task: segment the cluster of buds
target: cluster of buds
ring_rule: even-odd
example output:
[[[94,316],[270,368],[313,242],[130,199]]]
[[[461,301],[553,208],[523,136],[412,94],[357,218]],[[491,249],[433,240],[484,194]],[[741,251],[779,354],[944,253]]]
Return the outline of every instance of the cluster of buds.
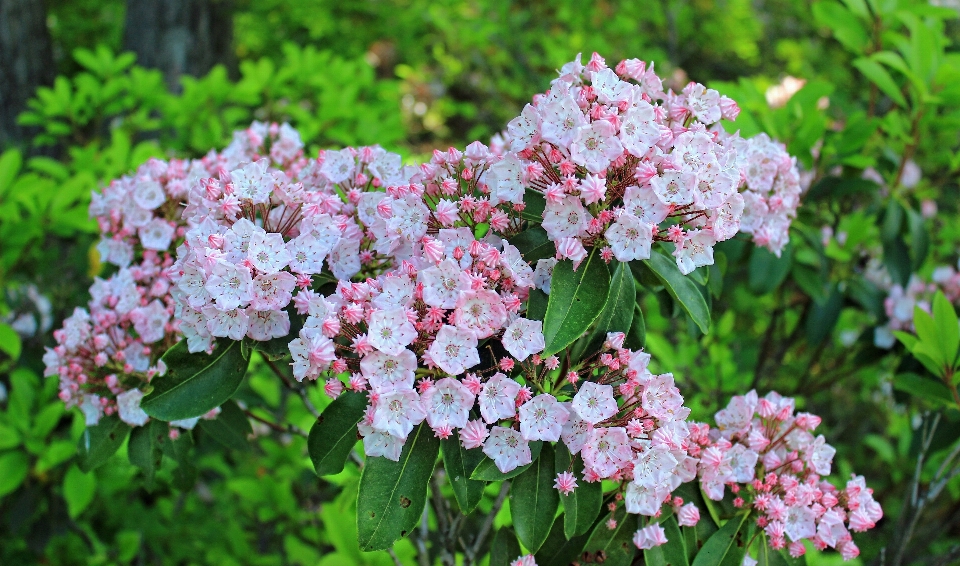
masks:
[[[810,539],[817,549],[836,548],[846,560],[860,554],[849,531],[862,532],[874,527],[883,515],[881,507],[874,499],[862,476],[853,476],[841,490],[822,478],[830,474],[836,449],[826,443],[823,435],[813,436],[822,419],[812,414],[795,412],[794,400],[771,392],[761,399],[752,391],[746,395],[734,397],[715,417],[717,429],[700,428],[692,438],[699,447],[698,474],[702,491],[712,500],[722,500],[728,487],[734,495],[733,506],[749,511],[757,526],[765,532],[771,547],[778,550],[786,547],[794,558],[805,553],[803,539]]]

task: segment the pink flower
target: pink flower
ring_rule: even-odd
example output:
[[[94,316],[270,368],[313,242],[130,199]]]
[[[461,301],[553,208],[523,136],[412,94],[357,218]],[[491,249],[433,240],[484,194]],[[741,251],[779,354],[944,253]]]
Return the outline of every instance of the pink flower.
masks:
[[[677,514],[679,525],[683,527],[694,527],[699,522],[700,516],[699,510],[695,504],[691,503],[687,503],[680,508]]]
[[[449,378],[444,378],[437,381],[421,398],[426,415],[427,422],[434,429],[443,426],[454,428],[463,428],[467,423],[470,408],[474,405],[475,396],[468,388],[455,379]]]
[[[426,415],[419,396],[415,390],[408,389],[393,391],[381,395],[374,411],[372,426],[376,429],[390,434],[399,438],[406,438],[414,426],[423,421]]]
[[[502,473],[506,473],[518,467],[533,462],[528,442],[522,438],[519,432],[505,427],[494,426],[489,437],[484,444],[483,450],[484,454],[491,458]]]
[[[467,449],[473,449],[482,446],[489,433],[483,422],[479,420],[468,421],[460,432],[460,437],[464,447]]]
[[[484,384],[479,397],[479,406],[481,415],[486,423],[491,424],[501,419],[513,417],[516,413],[516,405],[515,400],[521,388],[518,383],[501,373],[497,373]]]
[[[471,330],[463,329],[448,325],[443,325],[440,329],[427,351],[434,364],[449,375],[455,376],[463,373],[468,369],[480,363],[479,354],[477,348],[478,340],[476,335]]]
[[[456,302],[456,307],[453,313],[452,321],[457,328],[472,330],[478,339],[487,338],[502,328],[506,320],[506,310],[500,297],[495,291],[486,289],[477,291],[461,291]]]
[[[505,330],[501,341],[505,349],[518,361],[523,361],[530,355],[542,352],[545,345],[544,337],[542,331],[542,322],[518,317]]]
[[[574,491],[578,487],[576,479],[574,475],[568,471],[564,471],[557,474],[555,481],[554,488],[559,490],[564,495],[568,495]]]
[[[594,428],[582,449],[582,456],[586,467],[594,471],[601,477],[610,477],[624,467],[631,460],[633,453],[629,439],[624,428],[620,427],[611,427],[607,428]]]
[[[512,566],[537,566],[534,557],[531,553],[518,558],[509,564]]]
[[[377,311],[369,316],[368,334],[370,343],[381,352],[395,356],[399,355],[417,336],[417,332],[414,326],[407,318],[404,308],[393,308]]]
[[[633,541],[638,549],[644,550],[659,546],[667,542],[664,529],[658,524],[653,524],[640,529],[634,534]]]
[[[578,392],[575,396],[571,407],[583,420],[592,424],[596,424],[615,415],[619,410],[613,392],[613,386],[599,384],[587,381],[583,383]]]
[[[385,392],[397,389],[408,389],[413,387],[417,365],[416,355],[408,349],[402,349],[398,355],[391,355],[378,351],[370,352],[361,359],[360,364],[361,373],[367,378],[372,389],[377,392]]]
[[[519,409],[520,430],[524,440],[541,440],[555,442],[559,440],[562,428],[569,418],[569,411],[560,404],[551,394],[541,394],[521,405]]]

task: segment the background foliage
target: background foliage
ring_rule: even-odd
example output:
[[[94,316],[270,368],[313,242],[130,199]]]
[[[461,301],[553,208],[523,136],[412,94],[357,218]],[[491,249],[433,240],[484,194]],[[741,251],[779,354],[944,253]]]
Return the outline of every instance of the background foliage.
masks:
[[[952,476],[929,498],[960,435],[960,407],[937,394],[940,375],[920,364],[902,344],[886,351],[874,347],[873,327],[885,322],[884,293],[866,276],[875,257],[893,280],[905,284],[914,273],[928,280],[936,265],[956,265],[960,231],[957,174],[960,163],[960,31],[957,8],[907,0],[576,2],[569,0],[511,3],[488,0],[400,0],[336,3],[317,0],[237,0],[234,15],[235,70],[217,66],[207,76],[183,79],[180,92],[170,92],[160,72],[136,66],[135,55],[120,53],[125,7],[123,1],[48,1],[48,21],[60,74],[52,86],[39,89],[20,120],[38,129],[29,146],[5,148],[0,163],[0,289],[0,392],[0,564],[393,564],[387,553],[359,553],[355,521],[358,464],[318,481],[299,430],[309,430],[313,420],[305,401],[322,408],[327,401],[313,388],[301,396],[283,386],[256,360],[239,396],[246,409],[268,423],[291,422],[294,428],[272,427],[253,419],[254,440],[226,452],[202,429],[189,445],[172,446],[152,479],[128,461],[126,448],[88,475],[80,471],[77,450],[84,420],[58,402],[55,380],[42,378],[41,350],[66,313],[85,301],[86,288],[101,268],[90,248],[96,228],[86,215],[91,191],[154,156],[198,156],[253,120],[288,121],[302,132],[309,149],[378,143],[416,160],[431,150],[488,138],[518,113],[531,94],[545,89],[555,69],[580,52],[653,60],[675,89],[697,79],[736,99],[745,111],[736,122],[746,136],[764,131],[788,144],[812,180],[788,247],[780,259],[739,240],[719,248],[717,264],[702,289],[714,315],[706,336],[672,301],[648,292],[641,302],[648,349],[664,370],[674,372],[696,418],[704,418],[750,387],[798,396],[803,409],[825,417],[841,477],[856,469],[867,476],[887,514],[878,529],[857,537],[863,563],[895,562],[905,550],[903,563],[946,564],[960,556],[960,476]],[[467,525],[477,524],[495,503],[497,488],[491,485]],[[393,548],[402,564],[415,563],[416,542],[405,538]],[[34,332],[15,333],[11,324],[27,315],[36,321]],[[512,524],[508,502],[493,522],[497,529]],[[838,556],[811,554],[810,564],[828,563]],[[907,184],[905,170],[917,166],[920,180]],[[924,202],[935,202],[937,214],[922,214]]]

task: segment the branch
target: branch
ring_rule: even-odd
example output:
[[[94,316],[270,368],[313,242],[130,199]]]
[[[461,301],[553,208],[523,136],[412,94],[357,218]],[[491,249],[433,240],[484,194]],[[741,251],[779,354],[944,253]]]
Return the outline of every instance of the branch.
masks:
[[[471,548],[467,550],[465,565],[473,562],[492,526],[494,519],[499,512],[509,492],[510,482],[504,481],[501,487],[499,494],[478,533]]]

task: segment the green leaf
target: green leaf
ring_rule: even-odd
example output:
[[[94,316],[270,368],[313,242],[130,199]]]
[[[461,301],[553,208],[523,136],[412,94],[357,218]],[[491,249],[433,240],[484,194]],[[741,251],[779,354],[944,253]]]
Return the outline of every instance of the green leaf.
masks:
[[[221,412],[212,420],[202,419],[198,422],[200,429],[222,445],[229,449],[241,451],[249,450],[250,446],[248,436],[253,432],[248,418],[235,402],[227,401],[221,407]]]
[[[564,516],[557,516],[546,540],[535,554],[535,559],[537,566],[568,566],[578,558],[589,538],[589,532],[568,539],[564,533]]]
[[[674,261],[660,253],[651,253],[650,259],[641,262],[637,261],[631,262],[631,268],[643,271],[648,270],[662,283],[668,292],[684,309],[691,317],[702,333],[707,334],[710,328],[710,312],[703,295],[694,282],[682,274]],[[637,278],[643,280],[639,273]]]
[[[92,470],[106,462],[119,448],[123,443],[132,428],[122,421],[116,415],[104,416],[96,426],[86,428],[80,438],[79,445],[78,464],[80,469],[85,472]]]
[[[914,346],[913,351],[914,355],[921,354],[927,355],[939,370],[932,372],[938,375],[942,375],[944,366],[948,363],[940,340],[939,329],[937,324],[933,317],[917,305],[914,309],[914,328],[921,343]]]
[[[242,356],[240,342],[220,340],[213,354],[190,354],[185,339],[163,354],[162,359],[167,366],[167,374],[152,381],[153,391],[144,397],[141,403],[142,409],[149,415],[160,420],[167,421],[186,419],[201,416],[226,402],[238,388],[246,371],[249,361]]]
[[[578,456],[570,467],[571,455],[565,444],[558,442],[555,457],[555,472],[559,473],[570,470],[577,479],[578,487],[568,495],[559,494],[564,509],[563,518],[563,534],[569,539],[586,534],[596,522],[601,510],[603,494],[601,482],[588,483],[583,478],[584,463]]]
[[[849,50],[858,54],[862,53],[869,42],[869,37],[860,20],[852,13],[838,3],[830,1],[822,1],[813,4],[813,13],[818,24],[830,28],[837,40]]]
[[[889,97],[901,107],[906,109],[907,103],[899,87],[884,67],[879,63],[872,59],[860,57],[851,63],[885,94]]]
[[[84,473],[75,465],[70,467],[65,476],[63,486],[63,495],[67,505],[69,516],[74,519],[92,502],[95,494],[96,480],[95,475],[91,473]]]
[[[12,185],[14,180],[21,168],[22,164],[22,156],[20,152],[14,149],[11,149],[0,154],[0,196],[3,196]]]
[[[0,455],[0,498],[17,489],[26,478],[29,468],[29,459],[26,453],[19,451],[12,451]]]
[[[757,559],[757,566],[788,566],[786,561],[781,553],[771,548],[767,539],[766,533],[762,533],[760,538]]]
[[[646,333],[644,316],[638,302],[635,306],[635,311],[630,330],[627,334],[624,344],[628,349],[638,350],[646,346]]]
[[[894,377],[893,382],[894,388],[905,393],[912,395],[938,406],[951,406],[955,404],[954,399],[950,390],[943,382],[939,381],[912,373],[903,373]]]
[[[953,306],[946,298],[943,293],[938,291],[933,300],[933,314],[938,337],[939,349],[942,355],[946,366],[954,367],[960,347],[960,322]]]
[[[814,302],[809,310],[806,322],[806,332],[808,341],[814,345],[819,345],[831,335],[838,321],[843,304],[843,295],[835,283],[826,300],[821,302]]]
[[[367,394],[355,392],[348,392],[341,395],[329,405],[317,419],[310,431],[308,439],[308,451],[318,477],[340,473],[343,469],[351,451],[358,441],[358,423],[362,420],[367,404]]]
[[[539,226],[534,226],[511,238],[509,242],[518,249],[526,262],[535,268],[537,260],[553,257],[556,249],[555,245],[549,238],[545,230]]]
[[[555,266],[551,281],[549,300],[544,320],[543,329],[546,346],[542,356],[550,356],[566,348],[585,333],[593,322],[598,318],[605,304],[609,290],[610,275],[606,265],[601,260],[599,250],[595,249],[579,265],[577,271],[573,271],[573,263],[569,260],[561,261]]]
[[[526,311],[526,318],[533,320],[543,321],[547,309],[549,298],[543,291],[536,289],[530,289]]]
[[[606,303],[587,341],[578,342],[573,359],[578,360],[582,359],[583,355],[589,355],[599,350],[608,332],[629,332],[633,321],[636,303],[636,283],[628,264],[624,263],[617,263],[611,281]]]
[[[469,515],[476,507],[483,497],[485,482],[471,479],[470,476],[478,464],[485,457],[481,449],[477,448],[469,450],[465,449],[456,434],[446,439],[441,439],[441,453],[446,474],[450,481],[457,502],[462,514]]]
[[[9,325],[4,323],[0,323],[0,351],[5,352],[14,362],[19,358],[22,348],[21,339],[14,329]]]
[[[387,550],[397,540],[408,535],[420,521],[426,501],[428,483],[432,475],[439,450],[439,441],[426,424],[422,423],[410,433],[397,463],[382,457],[367,458],[361,477],[357,505],[358,541],[361,551]]]
[[[520,556],[522,551],[515,535],[511,529],[507,528],[501,528],[496,533],[490,545],[490,557],[489,566],[508,566]]]
[[[519,539],[527,549],[534,553],[540,548],[550,532],[559,503],[558,491],[553,487],[555,478],[554,463],[554,451],[550,442],[545,444],[538,459],[524,472],[516,477],[511,485],[511,503],[510,508],[516,533]]]
[[[708,539],[693,561],[692,566],[740,566],[746,551],[745,544],[741,530],[747,523],[748,513],[742,513],[727,521],[721,528]]]
[[[529,443],[532,461],[531,464],[520,466],[506,473],[500,472],[493,460],[486,456],[479,462],[469,477],[474,480],[493,481],[500,481],[513,478],[519,475],[532,466],[537,460],[543,446],[543,441],[534,441]]]
[[[648,565],[659,564],[666,566],[689,566],[688,554],[685,539],[680,529],[675,515],[671,515],[660,523],[664,529],[667,540],[666,544],[650,549],[655,552],[645,551],[644,556],[652,555]]]
[[[161,421],[152,420],[144,426],[137,427],[132,430],[128,444],[128,455],[130,463],[139,468],[143,471],[147,485],[152,485],[155,474],[162,464],[163,452],[163,445],[167,438],[169,426]]]
[[[749,288],[755,293],[759,295],[767,294],[780,286],[789,274],[792,263],[792,247],[789,243],[783,250],[779,258],[764,247],[755,247],[752,251],[749,262]]]
[[[584,548],[584,552],[588,558],[585,562],[602,562],[606,566],[629,566],[632,562],[637,549],[631,540],[638,527],[637,515],[626,514],[625,507],[620,505],[613,517],[617,522],[617,526],[612,530],[607,528],[606,521],[600,521],[594,529]]]
[[[910,236],[910,254],[912,271],[916,271],[920,269],[929,253],[930,239],[928,232],[925,227],[923,217],[914,210],[907,210],[908,227]]]

